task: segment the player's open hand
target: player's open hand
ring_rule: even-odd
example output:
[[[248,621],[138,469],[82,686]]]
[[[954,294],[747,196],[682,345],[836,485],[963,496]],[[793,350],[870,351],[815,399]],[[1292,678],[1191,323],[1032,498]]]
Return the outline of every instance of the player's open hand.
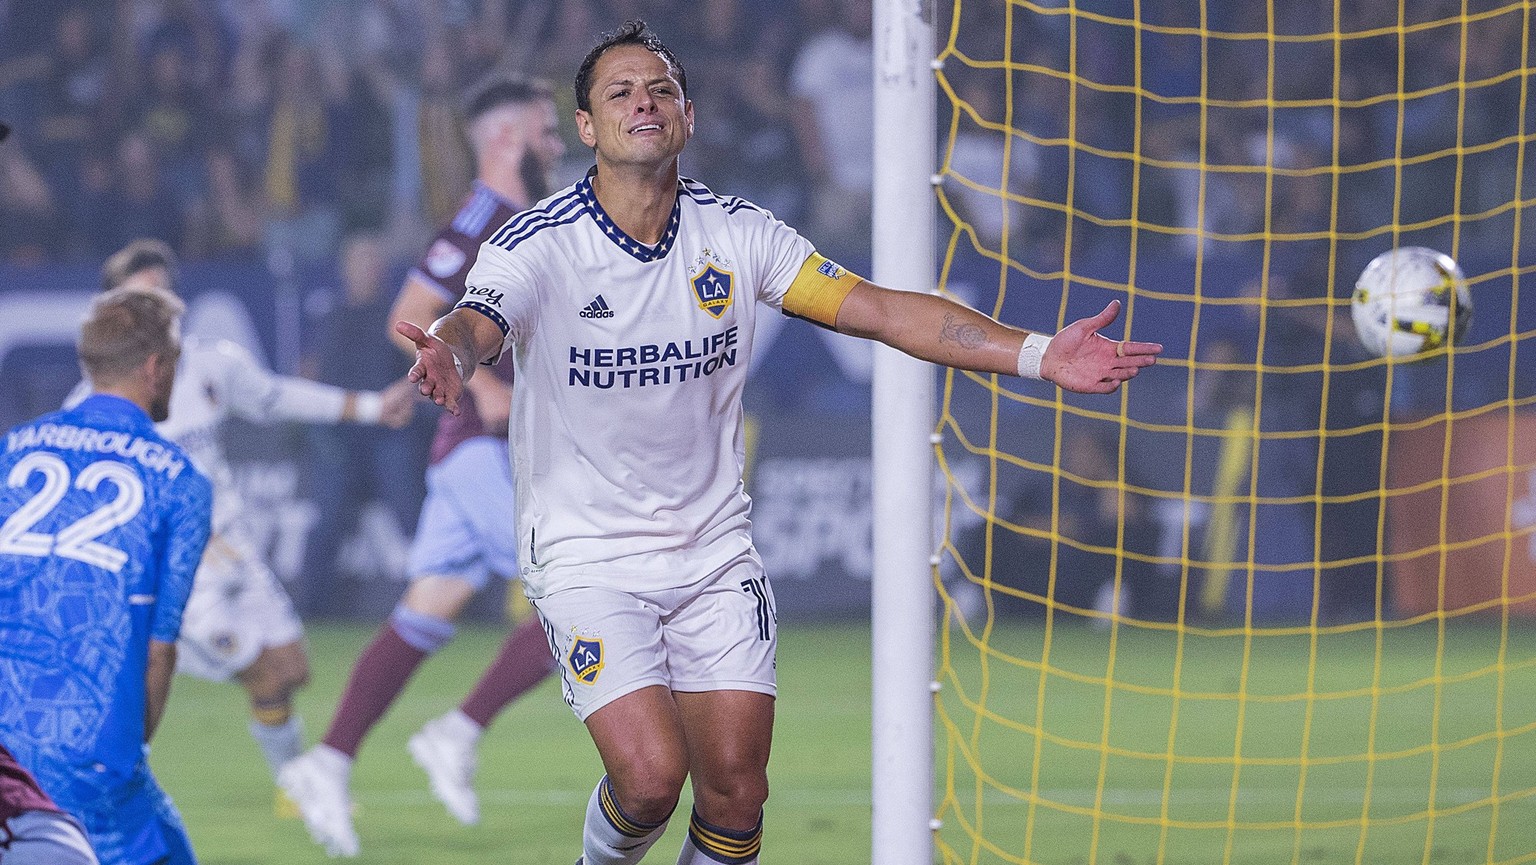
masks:
[[[1114,299],[1098,314],[1069,324],[1053,336],[1041,360],[1041,376],[1066,390],[1085,393],[1112,393],[1124,382],[1136,376],[1141,368],[1152,365],[1162,350],[1162,344],[1145,342],[1117,341],[1105,337],[1099,332],[1118,317],[1120,302]]]
[[[459,414],[458,401],[464,389],[463,380],[458,370],[458,364],[450,347],[442,340],[423,331],[419,326],[407,321],[396,321],[395,330],[416,345],[416,359],[407,374],[407,381],[415,385],[418,392],[455,415]]]

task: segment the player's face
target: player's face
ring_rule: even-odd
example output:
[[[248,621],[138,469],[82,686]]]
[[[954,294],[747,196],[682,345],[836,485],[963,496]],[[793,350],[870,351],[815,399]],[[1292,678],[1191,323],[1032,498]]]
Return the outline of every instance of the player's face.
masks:
[[[543,199],[550,192],[555,174],[565,150],[565,144],[559,130],[558,112],[552,99],[530,103],[520,111],[516,127],[522,139],[518,170],[527,191],[533,200]]]
[[[621,45],[608,50],[595,64],[590,98],[591,112],[577,111],[577,126],[582,141],[596,151],[599,161],[616,164],[659,165],[676,159],[694,130],[693,104],[683,96],[682,89],[666,61],[648,49],[637,45]]]
[[[537,161],[542,170],[552,173],[557,167],[565,152],[565,143],[560,133],[558,111],[553,101],[545,100],[533,104],[530,108],[528,122],[531,130],[528,151]]]
[[[165,421],[168,417],[171,394],[179,358],[179,347],[166,354],[154,356],[156,362],[150,371],[153,377],[152,390],[147,408],[151,419],[157,423]]]

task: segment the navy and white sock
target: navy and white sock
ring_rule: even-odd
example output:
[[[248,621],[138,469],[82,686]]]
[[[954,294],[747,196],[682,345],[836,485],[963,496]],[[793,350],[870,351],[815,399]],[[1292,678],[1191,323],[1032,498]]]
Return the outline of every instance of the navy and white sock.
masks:
[[[587,809],[583,837],[583,865],[635,865],[661,836],[667,824],[666,818],[656,823],[645,823],[634,819],[624,813],[613,794],[609,780],[606,774],[594,790]]]
[[[285,763],[299,755],[302,750],[303,728],[300,719],[297,715],[291,715],[278,724],[265,724],[261,718],[254,718],[249,725],[249,731],[259,746],[274,776]]]
[[[761,815],[751,830],[733,830],[715,826],[703,820],[695,810],[692,814],[687,838],[677,861],[679,865],[757,865],[762,837],[763,823]]]

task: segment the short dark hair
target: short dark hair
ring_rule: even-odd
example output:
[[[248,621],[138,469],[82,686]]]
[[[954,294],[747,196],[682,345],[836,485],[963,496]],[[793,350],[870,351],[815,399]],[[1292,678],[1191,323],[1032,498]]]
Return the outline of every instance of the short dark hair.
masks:
[[[554,100],[554,87],[544,79],[531,78],[518,73],[492,74],[468,89],[464,97],[463,107],[465,122],[472,123],[484,114],[503,105],[512,104],[521,105],[545,99]]]
[[[141,238],[132,241],[120,250],[108,257],[101,269],[101,286],[103,291],[108,291],[116,288],[138,273],[155,268],[164,269],[169,276],[173,289],[176,283],[178,266],[176,255],[168,244],[160,240],[151,238]]]
[[[593,70],[600,57],[610,49],[623,45],[638,45],[654,53],[666,62],[676,78],[685,98],[687,94],[686,73],[679,59],[647,26],[643,20],[635,19],[627,22],[618,29],[603,36],[600,42],[589,51],[578,69],[575,80],[575,95],[578,109],[591,113],[590,94]]]
[[[97,386],[113,384],[138,368],[153,354],[175,358],[180,349],[179,319],[185,311],[185,304],[169,291],[156,287],[133,286],[97,294],[81,327],[77,341],[77,350],[83,372]]]

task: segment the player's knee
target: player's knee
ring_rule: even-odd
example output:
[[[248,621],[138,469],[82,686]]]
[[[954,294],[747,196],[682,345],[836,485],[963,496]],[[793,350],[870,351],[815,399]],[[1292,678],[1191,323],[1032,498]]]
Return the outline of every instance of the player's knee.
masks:
[[[274,652],[276,672],[281,687],[289,692],[299,689],[308,683],[310,675],[310,669],[307,653],[301,643],[280,647]]]
[[[391,615],[391,627],[402,640],[414,648],[427,654],[435,653],[452,640],[456,633],[456,628],[452,622],[442,618],[426,614],[412,608],[403,601],[395,607]]]
[[[717,775],[705,780],[695,779],[695,809],[710,823],[735,828],[743,828],[751,825],[761,813],[769,794],[768,781],[765,773],[742,772],[744,773]]]
[[[659,761],[651,762],[642,761],[643,764],[633,764],[620,771],[617,777],[610,771],[610,783],[620,806],[627,815],[641,822],[654,823],[667,819],[676,808],[687,773],[686,766],[667,765]]]
[[[261,703],[285,703],[293,693],[308,683],[310,674],[307,656],[301,651],[287,651],[269,648],[263,651],[249,667],[241,673],[240,679],[255,701]]]
[[[397,608],[404,608],[437,620],[454,622],[477,590],[477,585],[468,580],[457,577],[428,575],[415,578],[408,587]]]
[[[286,705],[291,695],[291,689],[285,687],[280,678],[269,673],[264,675],[247,675],[241,680],[247,691],[252,706],[261,709],[269,709]]]
[[[681,787],[664,789],[658,785],[642,785],[638,790],[629,794],[630,801],[620,798],[621,806],[626,813],[636,820],[646,823],[658,823],[667,820],[675,810],[680,799]]]
[[[310,680],[310,669],[307,657],[300,656],[284,665],[282,673],[282,685],[285,691],[290,694],[306,686]]]
[[[736,741],[741,747],[720,747],[710,753],[701,771],[695,774],[694,783],[712,795],[733,801],[738,800],[766,799],[768,786],[766,749],[759,750],[753,742]]]

